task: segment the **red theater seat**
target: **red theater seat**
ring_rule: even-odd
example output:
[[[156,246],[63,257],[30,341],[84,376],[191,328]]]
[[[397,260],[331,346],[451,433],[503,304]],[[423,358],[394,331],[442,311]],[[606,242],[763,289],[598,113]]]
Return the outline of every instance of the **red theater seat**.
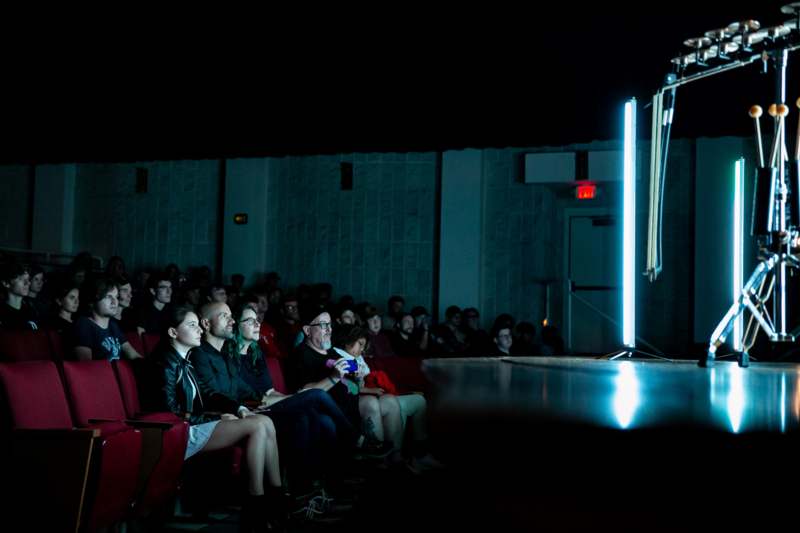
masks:
[[[159,413],[145,414],[140,412],[133,369],[129,361],[116,361],[113,366],[106,361],[65,362],[64,371],[76,419],[82,424],[91,423],[92,418],[124,422],[140,429],[144,435],[145,445],[142,456],[141,475],[136,504],[137,513],[146,514],[170,500],[176,493],[188,437],[188,424],[171,413]]]
[[[366,360],[371,369],[384,371],[395,385],[401,393],[418,392],[427,392],[429,384],[421,369],[423,359],[415,357],[374,357]]]
[[[66,350],[73,347],[65,345],[64,336],[57,331],[50,329],[52,330],[47,330],[47,332],[51,347],[51,351],[53,360],[61,361],[65,358]]]
[[[29,527],[35,524],[50,529],[93,530],[114,524],[127,516],[134,499],[141,452],[142,434],[125,426],[115,425],[102,428],[91,425],[84,429],[74,429],[62,383],[54,362],[40,362],[0,364],[0,381],[4,394],[4,418],[8,419],[11,431],[11,486]],[[46,510],[41,507],[41,502],[47,502]]]
[[[265,357],[266,364],[275,390],[282,393],[287,394],[287,390],[281,364],[281,360],[273,357]]]
[[[22,330],[20,331],[0,331],[0,357],[3,361],[12,362],[47,360],[51,360],[53,356],[53,351],[47,332],[40,330],[33,331],[29,330]]]
[[[161,336],[159,334],[145,333],[142,336],[142,340],[143,348],[144,352],[140,352],[143,356],[148,356],[155,350],[157,346],[160,341]]]
[[[129,331],[124,333],[128,341],[131,345],[137,352],[143,356],[146,356],[145,351],[143,346],[142,339],[138,332],[134,331]]]

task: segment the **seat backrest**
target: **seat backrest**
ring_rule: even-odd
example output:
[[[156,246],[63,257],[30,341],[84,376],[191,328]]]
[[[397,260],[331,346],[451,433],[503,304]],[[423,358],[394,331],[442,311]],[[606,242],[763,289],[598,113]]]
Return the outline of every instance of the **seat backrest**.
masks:
[[[161,338],[160,334],[144,333],[142,336],[142,340],[143,348],[144,352],[139,352],[144,356],[148,356],[154,351],[158,344]]]
[[[63,429],[73,427],[66,395],[55,364],[51,361],[34,361],[15,363],[0,363],[0,386],[5,396],[4,402],[12,428],[45,429]]]
[[[126,414],[130,418],[135,417],[141,410],[137,387],[137,382],[133,367],[130,361],[120,359],[112,362],[122,398]]]
[[[127,340],[136,351],[143,356],[146,355],[144,349],[141,337],[137,331],[129,331],[124,333]]]
[[[281,364],[281,360],[273,357],[265,357],[267,367],[271,377],[274,389],[279,392],[286,394],[287,390]]]
[[[0,357],[3,361],[14,362],[45,360],[51,360],[53,354],[49,338],[47,333],[41,330],[21,330],[17,331],[9,330],[7,331],[0,331]]]
[[[67,346],[65,342],[64,335],[53,329],[46,330],[50,342],[52,358],[57,361],[61,361],[65,358],[66,350],[71,348],[71,346]]]
[[[374,357],[367,362],[372,370],[383,370],[397,387],[400,393],[415,392],[428,392],[429,384],[421,369],[423,359],[418,357]]]
[[[88,425],[90,419],[122,420],[126,418],[126,414],[119,387],[110,361],[64,361],[64,373],[67,393],[72,410],[74,422],[78,425],[83,426]]]

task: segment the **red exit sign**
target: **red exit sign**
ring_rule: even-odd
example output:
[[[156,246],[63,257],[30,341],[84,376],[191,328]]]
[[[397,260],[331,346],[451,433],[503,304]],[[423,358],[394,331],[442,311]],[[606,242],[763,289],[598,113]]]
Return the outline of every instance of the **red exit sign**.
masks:
[[[595,198],[597,194],[597,186],[594,184],[579,184],[576,188],[576,198],[579,200],[590,200]]]

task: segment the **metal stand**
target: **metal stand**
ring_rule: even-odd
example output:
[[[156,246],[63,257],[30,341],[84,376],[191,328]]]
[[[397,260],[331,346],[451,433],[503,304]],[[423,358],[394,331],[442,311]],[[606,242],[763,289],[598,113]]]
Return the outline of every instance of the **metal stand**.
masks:
[[[710,366],[715,361],[717,349],[726,339],[739,315],[747,309],[772,342],[794,342],[794,336],[787,332],[786,298],[787,294],[787,267],[800,269],[800,262],[791,254],[787,226],[787,206],[788,190],[784,157],[786,146],[783,138],[777,138],[777,171],[771,194],[760,199],[765,205],[759,205],[759,194],[755,195],[754,210],[760,210],[766,214],[764,231],[757,231],[754,223],[753,233],[759,237],[761,251],[769,254],[762,258],[738,296],[712,333],[706,355],[697,362],[700,367]],[[788,49],[776,51],[776,102],[782,105],[785,100],[785,84]],[[766,298],[762,298],[761,289],[768,282],[774,282],[775,290],[772,294],[774,323],[766,309]],[[740,352],[735,352],[740,368],[749,366],[749,355],[746,347]]]
[[[720,345],[724,343],[731,330],[736,318],[747,308],[772,342],[793,342],[795,337],[785,331],[785,314],[776,315],[776,319],[783,319],[779,322],[779,328],[784,328],[776,330],[774,324],[766,310],[765,302],[760,299],[757,289],[767,281],[767,277],[785,275],[787,265],[794,268],[800,268],[800,262],[794,257],[785,253],[774,253],[760,262],[746,283],[737,299],[731,306],[712,334],[706,356],[698,362],[699,366],[704,367],[711,365],[716,358],[716,351]],[[746,349],[736,353],[739,366],[744,367],[749,366],[749,355]],[[783,299],[777,290],[776,282],[775,308],[784,311],[781,307],[781,301],[785,303],[785,284],[783,288]]]
[[[639,354],[644,356],[661,360],[673,362],[671,359],[647,352],[641,350],[636,348],[624,347],[618,351],[607,354],[600,358],[610,360],[615,360],[623,357],[632,358],[634,354]]]

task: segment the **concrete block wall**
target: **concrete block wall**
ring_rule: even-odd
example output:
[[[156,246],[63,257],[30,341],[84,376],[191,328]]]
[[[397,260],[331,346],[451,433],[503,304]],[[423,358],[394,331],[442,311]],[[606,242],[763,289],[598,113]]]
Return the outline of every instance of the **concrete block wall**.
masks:
[[[27,165],[6,165],[0,167],[0,183],[2,187],[2,194],[0,194],[0,247],[20,249],[27,249],[30,245],[30,206],[32,190],[32,174],[31,167]]]
[[[436,158],[435,153],[383,153],[279,158],[271,161],[267,211],[267,270],[276,270],[282,275],[282,285],[291,287],[303,282],[331,282],[336,296],[349,293],[358,301],[369,301],[384,310],[389,295],[402,294],[408,306],[423,305],[430,309],[433,301],[433,270]],[[353,190],[343,191],[340,186],[340,162],[353,163]]]
[[[510,313],[519,321],[532,321],[540,331],[545,314],[546,283],[550,282],[550,323],[562,330],[566,292],[566,267],[564,263],[565,231],[565,209],[604,208],[621,213],[622,190],[621,182],[601,182],[602,195],[591,201],[576,201],[573,186],[526,184],[519,181],[521,154],[532,152],[620,150],[620,142],[597,142],[562,147],[540,147],[528,149],[484,149],[483,169],[483,219],[481,265],[481,319],[484,327],[490,327],[494,318],[501,313]],[[651,284],[643,277],[637,277],[637,335],[664,351],[672,353],[682,350],[690,342],[693,325],[692,305],[694,237],[693,203],[694,187],[694,141],[675,140],[671,142],[666,185],[663,239],[664,271],[658,280]],[[638,147],[637,182],[637,253],[636,272],[643,272],[646,266],[649,178],[649,143],[640,142]],[[671,324],[671,328],[663,328],[665,322]]]
[[[129,273],[138,268],[156,266],[161,267],[174,262],[182,269],[192,266],[207,265],[214,269],[218,251],[218,196],[220,192],[220,163],[216,160],[175,161],[110,164],[82,164],[78,166],[76,185],[75,220],[75,252],[87,250],[106,259],[114,254],[124,257]],[[135,193],[136,170],[139,166],[148,170],[148,192]]]

